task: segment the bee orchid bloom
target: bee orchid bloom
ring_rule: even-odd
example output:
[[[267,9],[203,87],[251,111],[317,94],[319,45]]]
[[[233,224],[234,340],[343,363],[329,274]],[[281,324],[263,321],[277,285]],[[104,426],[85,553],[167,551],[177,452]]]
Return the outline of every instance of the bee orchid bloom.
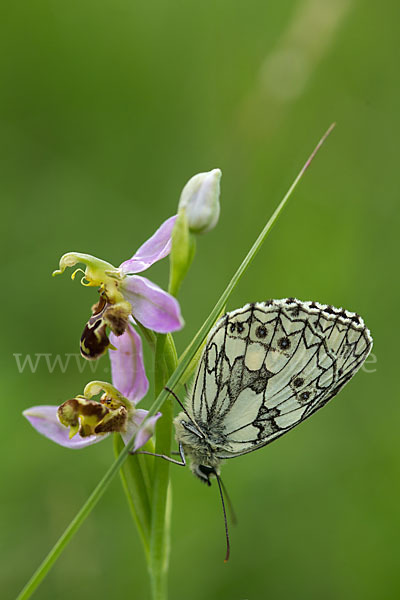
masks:
[[[107,332],[107,326],[117,336],[123,335],[131,315],[147,328],[163,334],[180,329],[183,325],[179,304],[175,298],[146,278],[135,274],[148,269],[151,265],[167,256],[171,249],[171,237],[176,218],[175,215],[164,222],[159,228],[137,251],[131,258],[123,262],[119,267],[115,267],[110,263],[89,255],[71,251],[60,258],[59,270],[53,271],[53,275],[62,274],[67,267],[73,267],[78,264],[85,264],[85,270],[78,268],[71,274],[73,280],[78,272],[85,274],[81,280],[82,286],[99,287],[100,295],[99,302],[92,307],[92,315],[86,325],[81,338],[81,354],[88,359],[96,359],[104,353],[110,344]]]
[[[135,451],[144,445],[154,433],[155,424],[161,413],[156,414],[148,419],[144,428],[139,428],[147,417],[148,411],[136,408],[136,404],[147,392],[149,384],[143,366],[142,346],[140,337],[129,323],[125,332],[118,338],[113,336],[112,343],[116,346],[116,350],[110,351],[113,385],[99,381],[90,382],[85,388],[83,394],[65,402],[60,406],[37,406],[26,410],[23,414],[37,431],[62,446],[74,449],[82,448],[101,441],[114,432],[120,433],[126,444],[139,431],[134,446]],[[93,400],[93,397],[103,392],[100,401]]]

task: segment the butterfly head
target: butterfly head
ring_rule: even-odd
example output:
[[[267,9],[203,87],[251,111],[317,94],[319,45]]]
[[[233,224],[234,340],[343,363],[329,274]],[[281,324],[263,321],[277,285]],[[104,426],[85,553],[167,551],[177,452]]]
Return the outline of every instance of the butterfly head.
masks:
[[[211,485],[211,478],[219,476],[219,466],[221,462],[216,453],[216,449],[204,431],[194,421],[190,421],[184,413],[180,413],[174,421],[177,442],[182,448],[185,456],[189,458],[191,470],[199,479],[208,485]]]

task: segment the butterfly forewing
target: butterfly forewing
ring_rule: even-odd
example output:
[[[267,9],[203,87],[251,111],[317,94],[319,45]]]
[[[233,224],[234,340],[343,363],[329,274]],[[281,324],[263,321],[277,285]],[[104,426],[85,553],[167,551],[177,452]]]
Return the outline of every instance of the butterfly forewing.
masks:
[[[249,305],[223,316],[210,333],[194,382],[191,411],[196,423],[211,439],[218,439],[218,458],[229,458],[249,452],[267,444],[291,429],[329,401],[358,370],[368,355],[372,345],[372,339],[361,318],[356,314],[316,303],[285,299]]]

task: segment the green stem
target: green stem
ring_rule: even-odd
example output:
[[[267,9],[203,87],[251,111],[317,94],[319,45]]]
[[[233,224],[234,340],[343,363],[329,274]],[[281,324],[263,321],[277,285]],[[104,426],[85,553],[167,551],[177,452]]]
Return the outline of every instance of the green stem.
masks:
[[[136,454],[129,457],[120,470],[121,481],[124,489],[131,514],[136,525],[143,544],[147,560],[149,560],[149,553],[150,549],[149,545],[151,525],[151,507],[152,483],[147,471],[149,461],[147,456]],[[114,447],[115,455],[119,456],[124,447],[124,443],[120,435],[114,435]],[[150,440],[145,446],[144,450],[154,453],[154,447]]]
[[[207,319],[196,335],[192,343],[174,372],[170,377],[167,383],[168,387],[174,388],[182,377],[212,326],[234,288],[254,258],[285,205],[317,152],[334,127],[333,123],[322,138],[299,173],[283,199],[280,203],[235,274]],[[38,586],[68,543],[97,503],[128,456],[134,442],[134,437],[122,451],[106,473],[75,517],[18,596],[16,600],[27,600]],[[163,387],[149,411],[149,416],[155,414],[168,398],[168,393]],[[165,461],[157,461],[161,464]]]
[[[140,322],[136,320],[137,325],[147,342],[152,351],[155,352],[156,348],[156,334],[152,331],[143,326]]]
[[[149,569],[153,600],[167,600],[167,579],[169,559],[169,532],[170,510],[168,510],[170,494],[169,461],[155,460],[154,465],[151,532],[150,537],[150,552]],[[173,340],[170,334],[166,336],[158,334],[155,361],[155,392],[156,396],[161,392],[169,376],[177,366],[177,357]],[[164,417],[157,422],[156,433],[156,454],[170,455],[172,440],[173,401],[168,397],[160,408]]]

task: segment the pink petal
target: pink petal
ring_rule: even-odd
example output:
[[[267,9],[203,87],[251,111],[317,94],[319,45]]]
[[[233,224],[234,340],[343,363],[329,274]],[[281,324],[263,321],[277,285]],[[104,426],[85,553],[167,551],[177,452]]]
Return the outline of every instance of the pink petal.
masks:
[[[103,440],[108,434],[94,436],[90,436],[83,438],[77,433],[71,440],[69,437],[69,429],[59,422],[57,414],[58,406],[37,406],[25,410],[23,414],[37,431],[51,440],[62,446],[74,449],[79,449],[93,444]]]
[[[125,444],[127,444],[133,436],[138,432],[137,436],[135,440],[133,450],[137,450],[145,445],[149,439],[153,436],[156,422],[162,415],[158,413],[147,420],[144,427],[141,430],[140,427],[146,418],[148,413],[148,410],[138,409],[134,412],[133,418],[128,421],[127,432],[121,434]]]
[[[142,343],[141,338],[130,324],[127,329],[121,336],[117,336],[111,332],[110,337],[111,343],[117,350],[109,350],[109,354],[111,363],[112,379],[113,384],[123,396],[135,403],[139,402],[147,393],[149,386],[144,367]]]
[[[149,268],[151,265],[165,257],[170,253],[171,247],[171,237],[176,218],[176,215],[166,220],[159,228],[137,251],[132,258],[122,263],[119,268],[124,274],[141,272]]]
[[[157,332],[164,333],[175,331],[181,329],[183,325],[183,320],[181,316],[179,304],[175,298],[163,290],[158,286],[144,277],[132,275],[127,277],[122,281],[120,289],[125,298],[132,306],[132,313],[135,318],[146,327]]]

